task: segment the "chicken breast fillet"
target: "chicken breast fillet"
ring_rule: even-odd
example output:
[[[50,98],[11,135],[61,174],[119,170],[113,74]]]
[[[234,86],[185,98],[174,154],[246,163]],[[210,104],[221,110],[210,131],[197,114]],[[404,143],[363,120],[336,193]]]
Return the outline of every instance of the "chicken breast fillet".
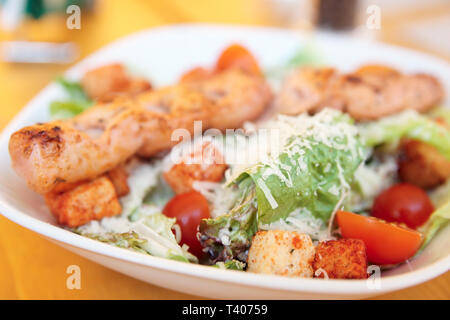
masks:
[[[90,70],[82,77],[81,82],[82,87],[87,96],[96,101],[107,102],[114,100],[114,98],[120,95],[135,95],[148,90],[151,90],[152,86],[146,79],[130,76],[127,72],[125,66],[118,63],[103,66]]]
[[[135,154],[145,157],[150,157],[173,146],[181,137],[172,135],[177,128],[192,134],[194,120],[201,120],[203,130],[213,127],[221,129],[239,127],[246,121],[253,120],[263,113],[273,97],[270,88],[263,78],[245,73],[237,69],[231,69],[215,75],[203,82],[184,83],[140,94],[134,97],[120,97],[109,103],[98,104],[75,118],[65,121],[59,121],[26,127],[13,134],[10,139],[9,150],[14,168],[27,182],[30,188],[41,194],[50,192],[61,183],[71,183],[95,178],[123,163]]]
[[[331,68],[300,68],[287,77],[276,101],[276,107],[282,113],[293,115],[305,112],[315,113],[326,107],[336,108],[348,113],[358,121],[373,120],[408,109],[414,109],[422,113],[437,105],[443,98],[444,94],[443,89],[439,81],[431,75],[423,74],[404,75],[394,69],[385,66],[367,65],[352,73],[343,75]]]

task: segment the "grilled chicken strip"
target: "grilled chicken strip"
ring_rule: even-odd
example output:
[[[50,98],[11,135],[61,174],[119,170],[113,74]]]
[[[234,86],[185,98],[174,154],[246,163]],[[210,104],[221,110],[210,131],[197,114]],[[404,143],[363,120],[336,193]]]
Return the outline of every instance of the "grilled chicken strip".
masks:
[[[391,68],[385,66],[367,65],[349,74],[340,74],[333,68],[301,68],[293,72],[285,81],[279,96],[276,101],[276,106],[281,113],[293,115],[305,112],[315,113],[326,107],[336,108],[348,113],[358,121],[373,120],[399,112],[406,109],[414,109],[422,113],[437,105],[443,98],[444,94],[442,86],[437,79],[430,75],[422,74],[405,75]]]
[[[171,147],[179,141],[171,137],[175,129],[185,129],[192,134],[194,120],[202,120],[203,130],[213,127],[221,129],[239,127],[246,121],[253,120],[263,113],[271,100],[271,90],[263,78],[249,74],[237,69],[230,69],[215,75],[203,82],[184,83],[140,94],[134,97],[120,97],[109,103],[100,103],[75,118],[65,121],[59,121],[26,127],[13,134],[10,140],[9,149],[14,169],[26,180],[29,187],[41,194],[45,194],[55,189],[58,185],[93,179],[115,168],[134,155],[150,157]]]
[[[118,96],[123,95],[136,95],[142,92],[147,91],[152,89],[151,84],[145,79],[137,77],[133,77],[128,74],[124,65],[117,63],[99,67],[89,71],[82,77],[81,82],[82,87],[86,94],[92,99],[96,101],[109,102],[113,100]]]

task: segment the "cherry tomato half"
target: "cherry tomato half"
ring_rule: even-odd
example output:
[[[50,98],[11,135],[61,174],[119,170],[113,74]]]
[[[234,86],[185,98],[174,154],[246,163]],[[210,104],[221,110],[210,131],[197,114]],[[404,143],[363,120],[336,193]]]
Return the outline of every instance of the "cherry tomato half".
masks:
[[[417,231],[405,228],[392,223],[388,223],[382,220],[372,217],[368,217],[344,211],[337,211],[337,222],[341,230],[341,234],[345,238],[359,239],[365,242],[368,260],[373,263],[380,265],[386,265],[395,264],[403,262],[414,255],[420,247],[422,240],[422,235]]]
[[[202,247],[197,237],[197,230],[201,220],[210,217],[210,214],[207,200],[205,199],[203,195],[196,191],[192,191],[177,195],[170,200],[166,205],[163,211],[164,214],[169,217],[175,217],[182,233],[181,240],[181,244],[185,244],[189,246],[189,252],[190,252],[200,258],[203,254]]]
[[[215,68],[217,72],[223,71],[230,68],[239,68],[247,72],[258,75],[263,75],[257,61],[250,51],[238,44],[233,44],[228,47],[223,51],[218,60]]]
[[[382,192],[375,200],[372,209],[372,216],[391,222],[404,223],[409,227],[415,229],[425,223],[434,210],[434,208],[426,192],[420,188],[410,184],[402,183],[393,186]]]

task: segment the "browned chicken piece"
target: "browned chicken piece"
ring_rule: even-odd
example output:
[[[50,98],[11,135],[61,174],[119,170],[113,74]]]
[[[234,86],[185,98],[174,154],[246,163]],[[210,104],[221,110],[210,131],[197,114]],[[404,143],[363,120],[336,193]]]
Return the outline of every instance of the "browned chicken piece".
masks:
[[[163,173],[164,178],[174,191],[177,194],[185,193],[193,190],[193,183],[196,181],[220,182],[224,177],[224,173],[228,166],[227,166],[221,153],[209,142],[206,142],[187,157],[181,160],[181,162],[175,164],[167,171]]]
[[[373,85],[378,87],[383,85],[384,81],[394,77],[401,76],[400,72],[388,66],[382,65],[364,65],[351,74],[357,76],[364,77],[366,83]]]
[[[294,115],[306,112],[311,112],[322,107],[327,104],[329,92],[330,92],[333,85],[339,79],[337,71],[332,68],[320,68],[305,67],[292,73],[287,77],[275,102],[277,106],[283,114]]]
[[[180,84],[158,90],[142,93],[135,97],[121,97],[110,103],[100,103],[73,119],[26,127],[13,134],[10,139],[9,150],[14,168],[27,182],[30,188],[41,194],[46,194],[62,183],[71,183],[93,179],[115,168],[136,154],[145,157],[150,157],[173,146],[181,139],[180,133],[193,133],[193,120],[201,120],[203,131],[214,126],[220,129],[240,127],[245,121],[253,120],[263,113],[271,100],[271,91],[265,80],[258,76],[253,76],[236,69],[230,69],[214,76],[205,82],[190,84]]]
[[[45,194],[51,191],[61,183],[67,184],[90,180],[113,169],[135,154],[142,144],[141,129],[139,123],[139,112],[132,109],[123,109],[105,123],[104,127],[78,126],[76,120],[70,121],[61,121],[27,127],[12,135],[10,142],[10,153],[14,169],[26,180],[30,188],[41,194]]]
[[[366,249],[363,241],[356,239],[340,239],[321,242],[317,245],[313,265],[315,277],[322,278],[327,276],[331,279],[363,279],[367,278],[367,264]]]
[[[443,183],[450,178],[450,161],[445,157],[434,147],[421,141],[411,140],[404,140],[401,144],[400,148],[399,167],[399,176],[402,181],[413,184],[425,189],[435,187]]]
[[[420,112],[424,112],[435,106],[442,100],[444,95],[442,86],[437,79],[430,75],[423,74],[405,75],[389,67],[373,65],[367,65],[349,74],[339,75],[333,69],[327,68],[316,69],[310,68],[302,68],[294,72],[286,79],[280,94],[276,102],[277,107],[282,113],[291,114],[298,114],[304,112],[316,113],[325,107],[338,109],[348,113],[358,121],[373,120],[399,112],[406,109],[413,109]]]
[[[213,76],[213,72],[212,71],[202,67],[196,67],[186,72],[181,76],[179,81],[180,83],[184,83],[204,81],[209,79]]]
[[[120,165],[107,173],[108,178],[111,180],[115,189],[116,193],[119,198],[129,194],[130,190],[130,188],[128,184],[128,174],[124,167],[125,166]]]
[[[110,64],[88,71],[81,80],[82,87],[88,96],[93,100],[107,102],[112,101],[117,95],[135,95],[152,88],[150,83],[146,80],[142,78],[133,78],[127,74],[125,67],[121,64]]]
[[[136,99],[137,104],[141,105],[146,112],[141,113],[142,138],[143,142],[137,152],[140,157],[149,157],[161,151],[167,150],[183,140],[187,133],[192,134],[194,131],[194,121],[202,121],[203,130],[209,128],[209,115],[216,106],[200,91],[193,89],[185,85],[181,84],[180,85],[168,87],[141,95]]]
[[[272,100],[272,92],[263,78],[258,75],[249,74],[239,69],[232,69],[229,71],[225,71],[218,74],[201,83],[193,84],[192,86],[199,89],[208,100],[212,101],[215,109],[208,114],[208,128],[216,128],[220,130],[240,128],[245,122],[255,120],[263,114],[269,104]]]
[[[51,211],[57,218],[60,224],[70,227],[77,227],[87,223],[92,220],[98,220],[105,217],[110,217],[121,213],[122,209],[112,182],[108,178],[103,176],[92,181],[80,185],[71,190],[60,193],[53,192],[45,195],[46,202]]]

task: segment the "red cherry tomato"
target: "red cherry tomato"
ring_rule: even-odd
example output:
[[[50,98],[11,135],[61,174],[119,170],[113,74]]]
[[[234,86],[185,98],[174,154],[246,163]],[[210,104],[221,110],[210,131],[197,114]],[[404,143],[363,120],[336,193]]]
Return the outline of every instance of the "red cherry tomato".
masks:
[[[196,191],[192,191],[177,195],[170,200],[166,205],[163,212],[166,216],[176,218],[177,223],[180,227],[182,235],[181,240],[181,244],[185,244],[189,246],[189,252],[190,252],[200,258],[203,254],[202,247],[197,237],[197,230],[201,220],[210,217],[208,202],[203,196],[203,195]]]
[[[244,71],[252,74],[259,75],[263,75],[257,61],[250,51],[244,47],[238,44],[233,44],[228,47],[223,51],[218,60],[216,66],[215,70],[219,72],[231,68],[239,68]]]
[[[402,227],[392,223],[388,223],[382,220],[372,217],[368,217],[344,211],[338,211],[336,217],[341,233],[344,238],[360,239],[365,243],[368,261],[380,265],[389,265],[403,262],[413,256],[419,248],[422,242],[422,235],[417,231]]]
[[[428,196],[425,191],[418,187],[410,184],[402,183],[393,186],[382,192],[375,200],[372,209],[372,215],[383,220],[390,222],[404,223],[409,227],[415,229],[425,223],[434,210],[434,208]]]

